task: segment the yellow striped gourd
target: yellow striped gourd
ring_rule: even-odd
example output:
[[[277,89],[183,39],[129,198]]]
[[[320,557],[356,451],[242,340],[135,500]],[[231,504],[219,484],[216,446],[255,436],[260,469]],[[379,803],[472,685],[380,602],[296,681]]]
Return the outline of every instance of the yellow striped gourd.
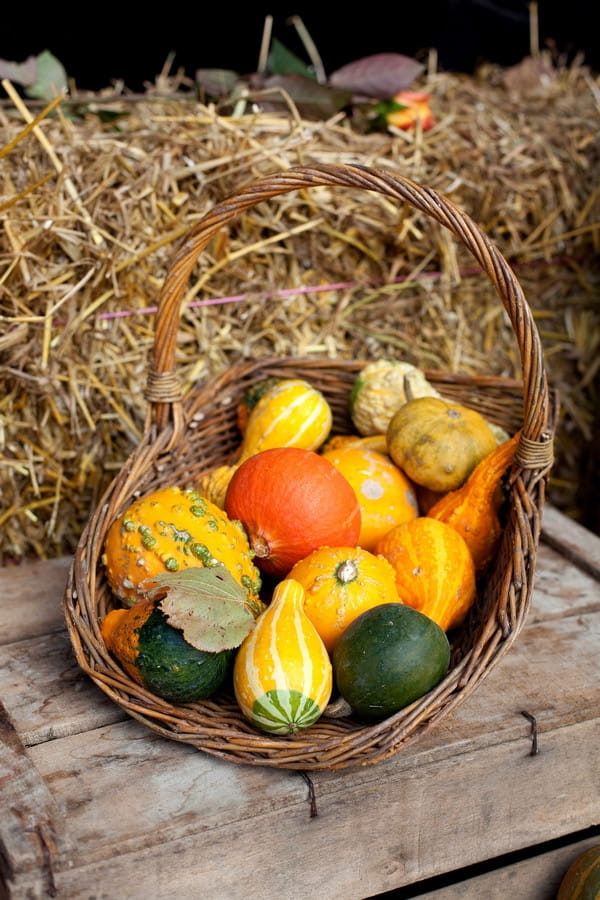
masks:
[[[283,379],[266,391],[252,409],[249,415],[237,464],[261,451],[272,448],[295,447],[310,450],[316,450],[323,444],[330,432],[332,423],[332,413],[329,405],[322,393],[303,379]]]
[[[226,492],[233,474],[242,462],[260,452],[268,449],[292,447],[314,451],[320,448],[330,434],[332,423],[332,411],[323,394],[303,379],[283,379],[271,385],[249,411],[244,426],[244,436],[234,465],[222,465],[206,474],[197,485],[199,493],[224,510]]]
[[[313,724],[322,714],[329,700],[332,689],[332,665],[325,646],[318,633],[304,612],[304,589],[299,582],[288,578],[276,585],[270,605],[257,619],[252,631],[240,646],[234,663],[233,682],[236,699],[244,716],[261,731],[277,734],[292,734]]]

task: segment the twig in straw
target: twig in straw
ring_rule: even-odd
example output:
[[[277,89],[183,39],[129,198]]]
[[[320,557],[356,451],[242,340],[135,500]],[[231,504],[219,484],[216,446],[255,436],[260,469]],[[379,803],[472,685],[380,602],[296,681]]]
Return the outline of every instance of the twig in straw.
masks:
[[[296,15],[291,17],[289,21],[296,29],[307,53],[313,65],[318,83],[325,84],[327,80],[326,72],[316,46],[302,20],[299,16]]]
[[[48,155],[58,174],[63,174],[63,166],[43,131],[40,130],[39,126],[34,124],[34,118],[31,114],[10,82],[4,78],[2,85],[18,110],[26,121],[33,126],[32,130],[41,145]],[[64,181],[66,189],[75,203],[83,219],[90,227],[90,233],[95,244],[100,245],[104,243],[103,238],[94,227],[91,217],[83,205],[81,199],[71,178],[66,174]]]
[[[257,72],[260,74],[265,74],[267,67],[269,50],[271,39],[273,20],[273,16],[267,15],[265,19],[257,68]]]

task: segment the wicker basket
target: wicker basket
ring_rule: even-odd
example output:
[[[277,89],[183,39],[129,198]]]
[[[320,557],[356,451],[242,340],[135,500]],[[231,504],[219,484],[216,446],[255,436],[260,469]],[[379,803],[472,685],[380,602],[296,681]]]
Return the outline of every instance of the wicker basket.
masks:
[[[239,763],[299,770],[338,769],[383,761],[414,740],[463,702],[505,653],[521,629],[530,605],[546,480],[552,461],[552,432],[555,416],[554,401],[547,384],[540,340],[523,292],[504,258],[473,221],[442,196],[407,179],[355,165],[311,165],[261,178],[214,208],[190,232],[171,262],[161,293],[156,322],[152,363],[147,382],[148,415],[142,441],[110,486],[86,526],[76,550],[65,594],[65,619],[78,664],[102,690],[133,717],[161,735],[193,745],[204,752]],[[475,408],[511,432],[522,427],[522,436],[510,476],[508,517],[501,547],[470,615],[453,639],[451,666],[445,678],[432,692],[380,723],[368,725],[326,713],[315,725],[291,737],[276,737],[260,733],[244,720],[232,695],[226,691],[210,700],[179,706],[161,700],[134,683],[107,653],[99,632],[99,621],[113,603],[100,558],[109,525],[136,497],[171,483],[190,485],[208,470],[226,461],[239,442],[235,410],[246,386],[267,375],[305,378],[325,394],[333,409],[335,433],[353,432],[348,416],[348,394],[355,377],[367,360],[263,359],[233,366],[181,400],[174,362],[182,295],[199,254],[219,229],[248,208],[285,192],[320,185],[367,189],[407,203],[433,218],[466,245],[493,283],[510,319],[522,359],[523,383],[487,375],[476,377],[426,373],[445,396]]]

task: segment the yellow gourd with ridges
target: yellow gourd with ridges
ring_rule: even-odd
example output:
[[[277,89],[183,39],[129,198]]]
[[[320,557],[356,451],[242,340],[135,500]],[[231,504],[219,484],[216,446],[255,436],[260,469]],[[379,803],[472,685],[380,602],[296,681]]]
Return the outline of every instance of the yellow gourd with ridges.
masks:
[[[463,537],[449,525],[436,519],[425,517],[419,517],[411,521],[396,526],[377,543],[376,552],[386,558],[395,570],[397,591],[401,601],[433,619],[446,632],[461,624],[476,598],[476,580],[475,565],[470,551]]]
[[[394,569],[387,560],[359,547],[321,547],[295,564],[288,576],[301,583],[305,590],[304,610],[320,635],[330,655],[341,634],[355,618],[368,609],[383,603],[399,602]]]
[[[210,566],[222,563],[234,579],[246,590],[250,604],[257,613],[263,608],[258,596],[261,584],[260,574],[253,562],[248,539],[239,522],[231,520],[226,513],[194,490],[169,486],[151,493],[133,502],[127,510],[112,523],[106,538],[103,559],[111,589],[119,599],[129,606],[146,595],[153,585],[151,577],[165,571],[178,571],[184,568]]]
[[[233,683],[236,699],[244,716],[261,731],[277,734],[292,734],[313,724],[322,714],[330,698],[332,687],[332,665],[326,649],[318,633],[304,612],[304,588],[294,579],[285,579],[276,586],[270,605],[258,618],[252,631],[238,649],[233,669]]]

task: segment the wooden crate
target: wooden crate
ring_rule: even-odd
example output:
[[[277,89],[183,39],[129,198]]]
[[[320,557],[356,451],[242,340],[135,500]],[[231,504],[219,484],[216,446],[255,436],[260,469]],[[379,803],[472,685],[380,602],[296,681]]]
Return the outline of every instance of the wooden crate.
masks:
[[[234,765],[155,735],[109,701],[80,671],[73,658],[62,616],[62,598],[69,562],[66,558],[1,569],[0,644],[0,898],[190,898],[241,900],[251,889],[263,900],[297,900],[326,896],[328,900],[358,900],[396,889],[399,897],[535,900],[552,900],[562,873],[577,851],[595,840],[588,833],[600,823],[600,667],[600,540],[547,506],[532,611],[517,642],[476,692],[435,730],[384,764],[337,773],[319,772],[312,775],[317,815],[312,817],[308,784],[299,773]],[[536,719],[538,752],[533,755],[532,724],[526,713]],[[561,840],[563,845],[549,851],[545,842]],[[445,874],[444,887],[427,881]]]

